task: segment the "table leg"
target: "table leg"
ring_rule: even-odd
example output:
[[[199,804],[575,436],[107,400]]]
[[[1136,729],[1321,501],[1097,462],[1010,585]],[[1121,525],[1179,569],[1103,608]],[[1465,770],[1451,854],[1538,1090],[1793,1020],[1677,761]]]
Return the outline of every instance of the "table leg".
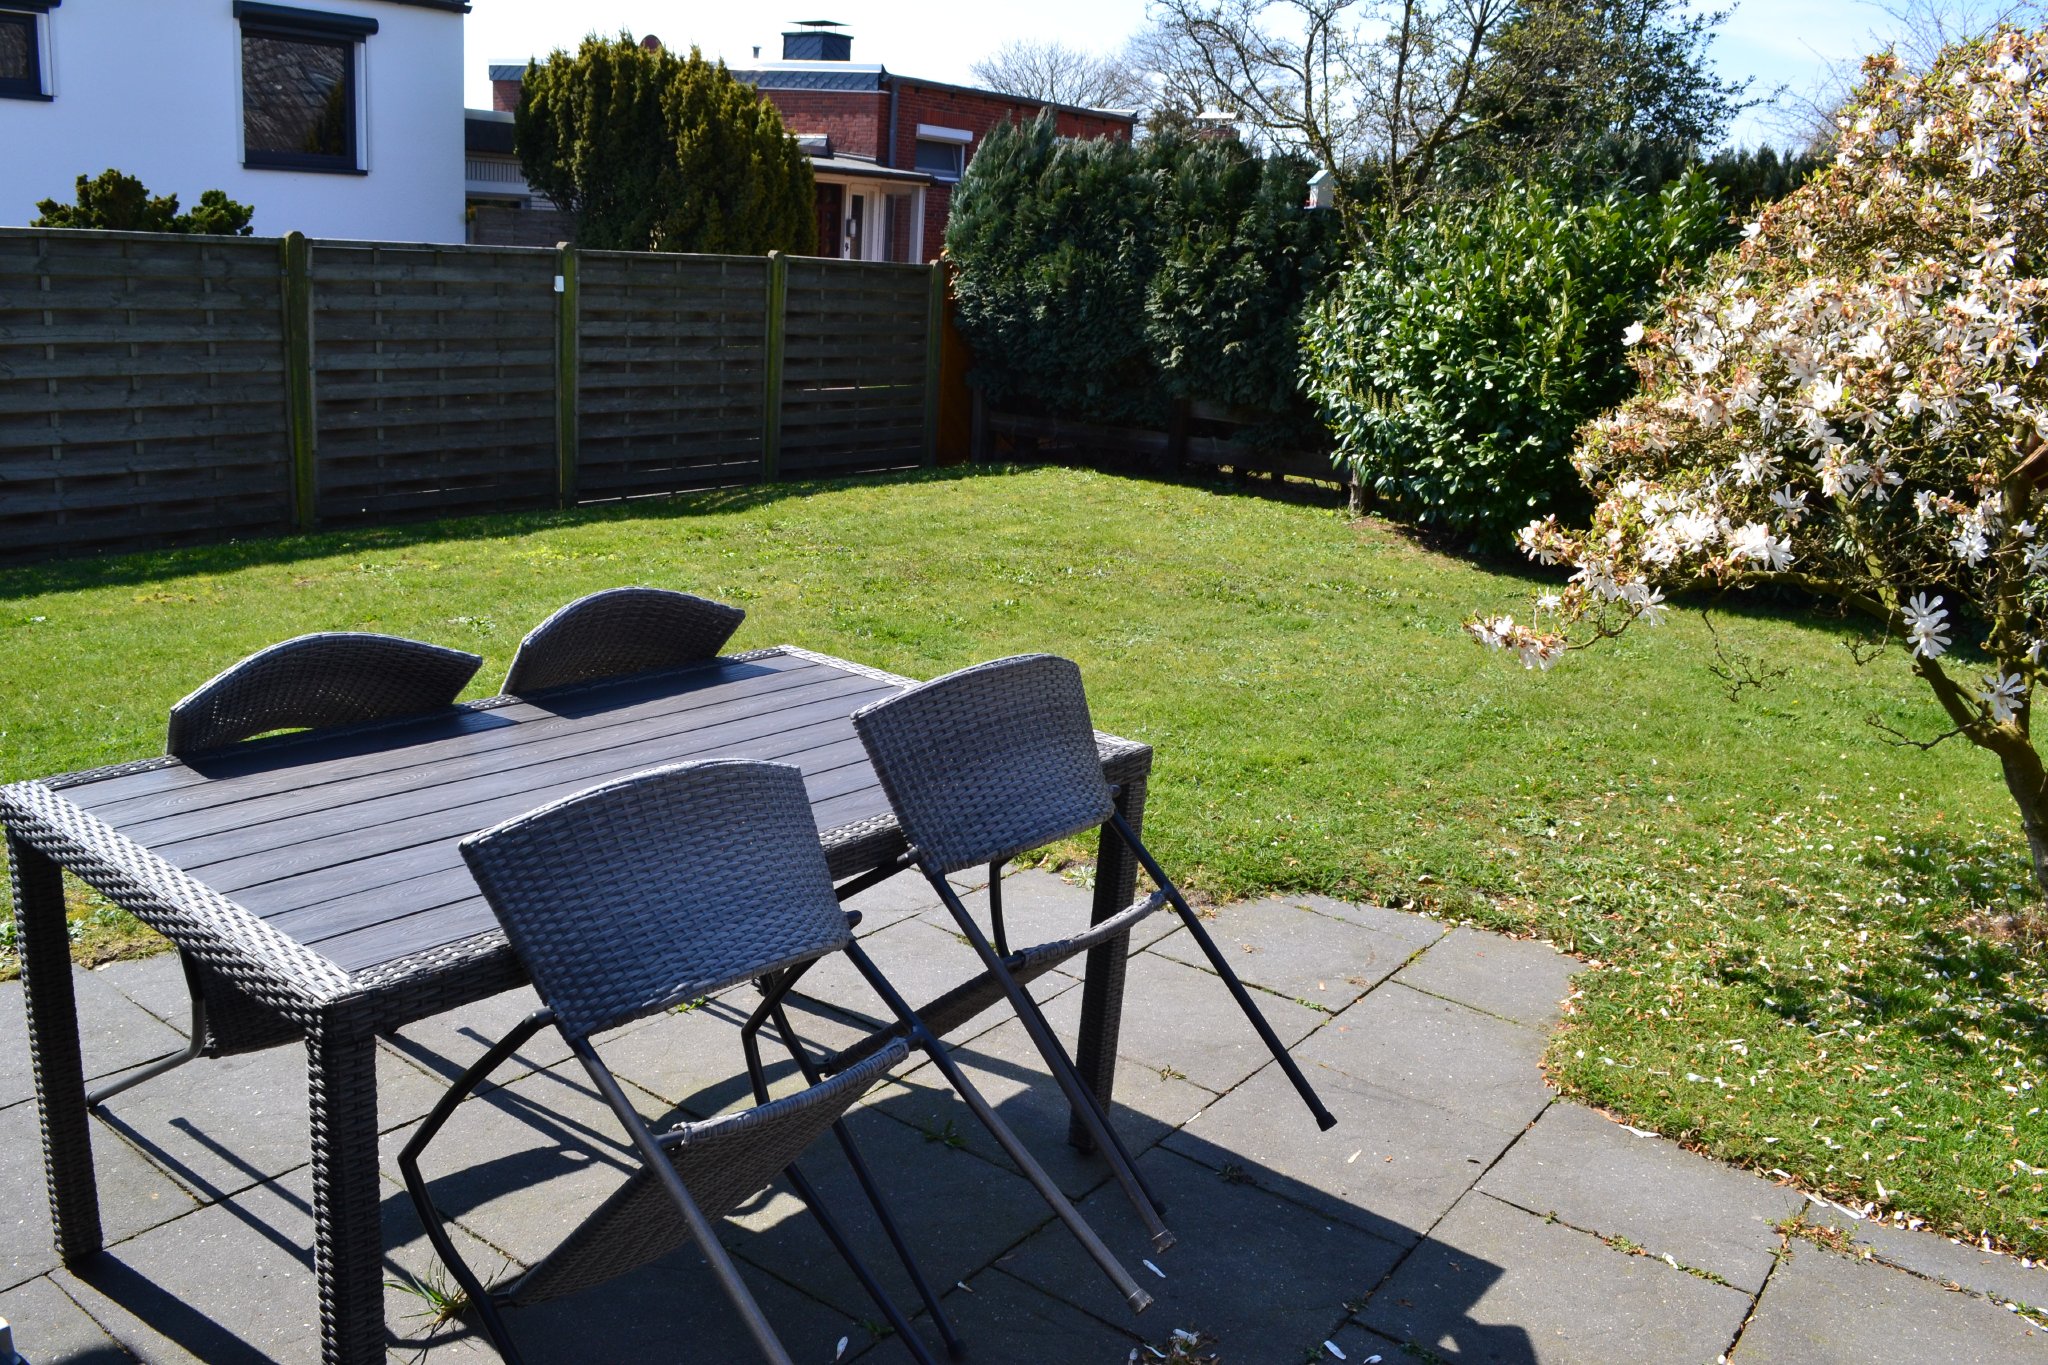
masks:
[[[1086,960],[1080,1025],[1075,1059],[1078,1074],[1108,1114],[1112,1099],[1129,944],[1128,933],[1091,948]],[[1101,922],[1128,907],[1135,897],[1137,863],[1134,854],[1107,824],[1100,833],[1091,924]],[[1126,783],[1116,797],[1117,807],[1134,832],[1141,837],[1147,782],[1142,777]],[[1075,1116],[1070,1120],[1069,1145],[1085,1153],[1093,1147],[1083,1120]]]
[[[386,1352],[382,1278],[381,1190],[378,1172],[374,1034],[347,1021],[327,1018],[307,1036],[314,1196],[315,1256],[325,1365],[367,1365],[384,1360]]]
[[[7,842],[34,1082],[39,1108],[51,1217],[57,1250],[66,1263],[73,1263],[100,1250],[102,1238],[60,866],[10,833]]]

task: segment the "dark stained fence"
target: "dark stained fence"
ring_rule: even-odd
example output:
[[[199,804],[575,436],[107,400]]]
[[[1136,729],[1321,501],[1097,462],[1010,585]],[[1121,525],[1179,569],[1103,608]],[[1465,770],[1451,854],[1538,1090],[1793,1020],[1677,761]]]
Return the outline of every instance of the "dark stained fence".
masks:
[[[780,473],[800,476],[902,468],[923,462],[927,448],[928,331],[933,276],[927,267],[862,263],[850,270],[846,263],[804,258],[789,259],[783,345]]]
[[[280,294],[280,245],[276,240],[179,238],[175,250],[154,234],[0,232],[0,559],[21,559],[283,531],[290,518]]]
[[[322,523],[378,521],[425,515],[454,515],[551,506],[556,499],[555,313],[556,252],[535,249],[323,244],[312,245],[317,515]]]
[[[582,502],[625,498],[762,479],[769,261],[765,258],[584,251],[577,253],[577,493]]]
[[[899,469],[933,461],[938,427],[940,268],[776,257],[757,258],[138,234],[0,228],[0,563],[353,524],[611,501],[776,478]]]

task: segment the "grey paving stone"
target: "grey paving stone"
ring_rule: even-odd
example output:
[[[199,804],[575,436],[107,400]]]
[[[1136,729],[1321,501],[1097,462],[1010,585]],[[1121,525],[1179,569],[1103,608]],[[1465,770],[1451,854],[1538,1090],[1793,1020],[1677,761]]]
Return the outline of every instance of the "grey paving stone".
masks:
[[[1400,1248],[1340,1223],[1332,1222],[1251,1186],[1227,1182],[1210,1168],[1157,1149],[1140,1159],[1140,1167],[1167,1203],[1178,1242],[1168,1252],[1122,1251],[1124,1238],[1109,1242],[1157,1302],[1140,1318],[1134,1316],[1064,1227],[1051,1225],[997,1265],[1110,1323],[1127,1324],[1157,1343],[1175,1328],[1213,1335],[1219,1355],[1236,1365],[1297,1365],[1343,1322],[1352,1304],[1379,1282],[1401,1254]],[[1106,1186],[1081,1203],[1080,1211],[1104,1232],[1122,1221],[1123,1196]],[[1148,1256],[1164,1274],[1161,1279],[1141,1264]]]
[[[41,1365],[126,1365],[134,1360],[58,1287],[47,1278],[37,1278],[0,1294],[0,1318],[12,1325],[16,1353]]]
[[[903,918],[887,928],[861,938],[861,946],[881,972],[913,1008],[917,1008],[978,972],[978,963],[971,949],[952,934],[920,916]],[[882,1023],[887,1007],[843,953],[818,960],[795,989],[797,993],[861,1020]]]
[[[1443,936],[1448,927],[1438,920],[1420,913],[1337,899],[1316,894],[1293,893],[1278,897],[1286,902],[1406,939],[1419,949]]]
[[[1714,1272],[1736,1286],[1755,1294],[1770,1271],[1781,1239],[1773,1227],[1797,1211],[1804,1198],[1756,1176],[1697,1155],[1661,1139],[1637,1137],[1622,1126],[1577,1105],[1557,1102],[1481,1181],[1480,1189],[1538,1214],[1555,1214],[1565,1222],[1603,1237],[1622,1235],[1657,1255],[1671,1255],[1683,1265]]]
[[[1514,939],[1501,935],[1463,927],[1453,930],[1397,975],[1400,982],[1530,1026],[1546,1028],[1557,1018],[1572,976],[1584,965],[1542,941]]]
[[[92,969],[93,975],[112,985],[131,1000],[183,1035],[189,1029],[191,1001],[181,961],[177,952],[165,950],[150,956],[108,963]]]
[[[74,969],[73,980],[79,1019],[82,1058],[87,1079],[103,1077],[178,1050],[183,1044],[183,1036],[137,1005],[97,973]],[[0,1109],[32,1099],[34,1091],[22,984],[18,980],[0,983]]]
[[[1256,1185],[1384,1239],[1410,1246],[1464,1194],[1493,1160],[1522,1134],[1536,1107],[1518,1118],[1482,1117],[1450,1110],[1323,1068],[1310,1066],[1308,1075],[1339,1122],[1330,1132],[1319,1132],[1277,1066],[1269,1066],[1166,1138],[1165,1147],[1216,1169],[1233,1168]]]
[[[310,1161],[309,1109],[304,1048],[288,1045],[254,1053],[195,1061],[168,1075],[152,1079],[108,1102],[101,1119],[203,1198],[218,1198],[261,1180],[272,1179]],[[379,1126],[386,1130],[413,1122],[438,1100],[443,1083],[381,1048],[377,1058]]]
[[[1326,1010],[1341,1010],[1400,968],[1421,947],[1412,936],[1384,932],[1275,898],[1231,904],[1217,909],[1205,926],[1239,977],[1246,982]],[[1154,947],[1156,953],[1207,971],[1208,960],[1192,937],[1182,934]]]
[[[976,1273],[1053,1216],[1028,1183],[969,1151],[930,1139],[872,1106],[854,1111],[846,1120],[863,1157],[884,1192],[893,1215],[931,1283],[941,1288]],[[722,1239],[734,1253],[821,1298],[852,1317],[867,1319],[878,1313],[800,1202],[782,1183],[743,1206],[726,1222]],[[907,1312],[918,1304],[917,1297],[836,1145],[827,1138],[799,1163],[885,1288]]]
[[[1079,1198],[1112,1176],[1101,1158],[1076,1152],[1067,1142],[1071,1109],[1019,1020],[1013,1018],[952,1052],[968,1079],[1070,1198]],[[1212,1101],[1215,1096],[1187,1082],[1128,1061],[1120,1066],[1111,1123],[1133,1157],[1150,1148]],[[930,1065],[897,1077],[904,1083],[876,1095],[875,1108],[924,1132],[954,1134],[970,1150],[999,1165],[1010,1166],[999,1144]],[[1080,993],[1070,990],[1053,1000],[1046,1014],[1064,1043],[1071,1049]]]
[[[2048,1308],[2048,1265],[2021,1266],[2016,1258],[1987,1251],[1929,1232],[1911,1230],[1871,1220],[1855,1220],[1836,1210],[1807,1205],[1803,1222],[1838,1228],[1847,1233],[1856,1247],[1865,1248],[1879,1259],[1940,1282],[1956,1284],[1965,1289],[2040,1308]]]
[[[1119,1055],[1155,1070],[1168,1069],[1199,1086],[1219,1093],[1228,1091],[1273,1059],[1220,980],[1211,974],[1148,952],[1134,955],[1129,966],[1118,1049]],[[1330,1016],[1269,994],[1256,1002],[1284,1046],[1294,1049]]]
[[[420,1067],[451,1081],[541,1005],[531,987],[519,987],[482,1001],[415,1022],[383,1040],[385,1046]],[[548,1026],[536,1034],[496,1071],[486,1086],[507,1083],[530,1070],[559,1063],[571,1055],[557,1030]]]
[[[618,1036],[596,1040],[597,1051],[616,1075],[644,1089],[670,1107],[682,1107],[699,1118],[754,1103],[747,1078],[740,1026],[758,998],[750,988],[681,1012],[670,1012]],[[771,1026],[761,1039],[764,1065],[776,1095],[803,1085]],[[561,1069],[581,1079],[581,1064],[571,1061]]]
[[[1366,996],[1293,1052],[1299,1062],[1321,1064],[1404,1095],[1464,1113],[1517,1122],[1526,1122],[1552,1093],[1538,1068],[1545,1038],[1535,1031],[1402,986],[1398,979]]]
[[[863,919],[855,932],[864,937],[906,917],[923,913],[940,903],[940,896],[923,875],[913,867],[842,902],[846,908],[860,911]],[[986,878],[976,877],[977,884]]]
[[[1416,1345],[1446,1360],[1515,1362],[1712,1361],[1729,1347],[1751,1304],[1747,1294],[1673,1269],[1663,1261],[1610,1249],[1595,1237],[1546,1220],[1475,1192],[1459,1202],[1358,1315],[1365,1326],[1392,1339]]]
[[[1732,1358],[1735,1363],[1793,1361],[1820,1364],[1881,1361],[1939,1361],[1949,1365],[2001,1365],[2048,1360],[2048,1332],[1988,1301],[1949,1290],[1891,1267],[1846,1257],[1794,1240],[1789,1256],[1773,1275]]]
[[[1413,1358],[1397,1343],[1352,1322],[1346,1324],[1329,1338],[1343,1353],[1343,1365],[1391,1365],[1395,1362],[1405,1365]],[[1322,1365],[1333,1365],[1339,1358],[1326,1351],[1321,1358]]]
[[[33,1103],[0,1112],[0,1183],[0,1288],[13,1286],[55,1268],[59,1262],[53,1243],[38,1120]],[[92,1143],[100,1204],[103,1239],[110,1243],[191,1212],[196,1205],[186,1193],[111,1132],[95,1126]]]
[[[975,1365],[1046,1365],[1050,1362],[1084,1362],[1119,1365],[1141,1339],[1110,1326],[1000,1270],[988,1270],[966,1280],[966,1289],[954,1287],[942,1301]],[[859,1358],[865,1364],[909,1359],[907,1351],[887,1340]],[[936,1357],[944,1359],[936,1332],[924,1336]]]

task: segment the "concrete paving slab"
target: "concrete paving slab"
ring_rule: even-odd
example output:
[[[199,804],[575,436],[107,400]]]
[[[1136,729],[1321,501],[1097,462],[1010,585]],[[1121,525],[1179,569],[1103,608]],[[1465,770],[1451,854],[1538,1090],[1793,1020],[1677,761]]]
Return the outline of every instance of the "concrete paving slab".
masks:
[[[108,963],[91,969],[94,976],[109,983],[131,1000],[183,1035],[189,1029],[191,1001],[180,956],[175,952],[166,950],[150,956]]]
[[[1806,1202],[1799,1194],[1741,1170],[1702,1157],[1661,1139],[1640,1137],[1588,1109],[1562,1102],[1550,1105],[1532,1129],[1482,1179],[1478,1188],[1536,1214],[1549,1215],[1602,1237],[1624,1236],[1658,1256],[1669,1254],[1684,1266],[1710,1271],[1752,1294],[1760,1290],[1774,1263],[1781,1239],[1774,1228]]]
[[[1006,933],[1013,948],[1071,936],[1087,927],[1092,914],[1093,888],[1035,868],[1010,872],[1003,880],[1003,904]],[[1176,933],[1179,919],[1168,907],[1147,917],[1131,930],[1130,943],[1134,952]],[[993,939],[986,889],[961,897],[977,925]],[[951,933],[955,927],[951,912],[936,903],[922,917]],[[1071,974],[1079,974],[1082,964],[1078,960],[1068,965]]]
[[[1545,1220],[1476,1192],[1462,1199],[1369,1301],[1359,1318],[1367,1328],[1450,1361],[1518,1362],[1711,1361],[1729,1348],[1751,1305],[1749,1295],[1670,1268],[1664,1261],[1613,1250],[1593,1236]]]
[[[1942,1283],[1955,1284],[1971,1292],[2048,1310],[2048,1265],[2022,1266],[2014,1256],[2003,1255],[1929,1232],[1898,1227],[1877,1221],[1853,1219],[1837,1210],[1805,1204],[1802,1222],[1838,1228],[1848,1235],[1853,1245],[1888,1263]]]
[[[73,977],[79,1020],[82,1059],[88,1080],[109,1075],[181,1049],[185,1037],[139,1006],[96,973],[74,969]],[[32,1099],[34,1091],[22,984],[19,980],[0,983],[0,1109]]]
[[[39,1365],[129,1365],[135,1358],[122,1348],[48,1278],[37,1278],[0,1294],[0,1318],[12,1325],[15,1351],[25,1360],[33,1360]]]
[[[531,987],[523,986],[482,1001],[415,1022],[382,1040],[384,1046],[415,1065],[446,1080],[453,1080],[539,1007],[541,1002]],[[529,1039],[513,1057],[507,1059],[482,1088],[508,1083],[526,1072],[567,1060],[571,1054],[556,1028],[546,1027]]]
[[[1273,1060],[1251,1025],[1238,1010],[1220,979],[1149,951],[1134,955],[1130,962],[1118,1049],[1119,1055],[1157,1071],[1166,1070],[1216,1093],[1226,1092]],[[1263,995],[1255,1001],[1283,1045],[1293,1049],[1329,1018],[1326,1014],[1278,997]]]
[[[1877,1263],[1852,1259],[1795,1239],[1788,1257],[1773,1275],[1731,1359],[1734,1363],[1797,1361],[1814,1365],[1861,1365],[1873,1361],[1940,1361],[1947,1365],[2036,1365],[2048,1357],[2048,1332],[1994,1304]]]
[[[215,1059],[201,1058],[168,1075],[153,1079],[109,1101],[101,1119],[198,1195],[215,1199],[310,1162],[310,1127],[304,1049],[294,1044],[259,1052]],[[379,1126],[382,1131],[409,1124],[429,1110],[443,1089],[442,1082],[380,1048],[377,1061]]]
[[[1339,1123],[1329,1132],[1319,1132],[1277,1066],[1270,1066],[1194,1118],[1164,1141],[1167,1148],[1218,1170],[1230,1169],[1259,1187],[1399,1245],[1411,1245],[1457,1201],[1537,1114],[1535,1108],[1518,1118],[1485,1118],[1445,1109],[1324,1068],[1311,1067],[1308,1074]]]
[[[1400,1248],[1246,1185],[1224,1180],[1217,1172],[1167,1151],[1154,1150],[1138,1162],[1168,1204],[1178,1243],[1165,1253],[1133,1251],[1125,1264],[1157,1301],[1142,1317],[1135,1317],[1065,1229],[1055,1225],[1042,1231],[997,1266],[1107,1321],[1125,1325],[1160,1343],[1176,1328],[1214,1336],[1218,1353],[1234,1365],[1297,1365],[1340,1326],[1352,1305],[1381,1280],[1402,1254]],[[1105,1186],[1078,1206],[1100,1231],[1119,1224],[1124,1204],[1120,1191]],[[1142,1265],[1143,1258],[1152,1260],[1163,1276]]]
[[[861,946],[881,972],[914,1009],[974,975],[980,969],[972,951],[949,929],[943,929],[920,916],[911,916],[861,939]],[[888,1010],[844,953],[818,960],[795,989],[797,993],[859,1019],[880,1024]]]
[[[1277,897],[1286,903],[1309,909],[1404,939],[1417,948],[1427,946],[1448,931],[1448,926],[1433,917],[1413,911],[1399,910],[1360,902],[1346,901],[1311,893],[1292,893]]]
[[[1542,1078],[1539,1062],[1546,1038],[1539,1032],[1403,986],[1396,979],[1365,997],[1294,1051],[1299,1063],[1326,1066],[1402,1094],[1459,1112],[1523,1123],[1553,1094]]]
[[[1353,1322],[1346,1324],[1328,1339],[1343,1353],[1341,1357],[1325,1350],[1320,1358],[1311,1357],[1320,1365],[1333,1365],[1341,1361],[1343,1365],[1391,1365],[1395,1362],[1405,1365],[1414,1358],[1398,1344]]]
[[[1204,926],[1241,980],[1287,998],[1332,1012],[1343,1009],[1403,966],[1420,947],[1413,934],[1388,933],[1274,898],[1232,904],[1218,908]],[[1192,936],[1182,934],[1156,946],[1153,951],[1189,966],[1210,971],[1208,960]]]
[[[55,1268],[60,1263],[53,1244],[39,1124],[33,1103],[0,1112],[0,1151],[8,1155],[0,1164],[0,1289],[16,1285]],[[96,1127],[92,1139],[104,1239],[111,1243],[194,1211],[195,1201],[112,1132]]]
[[[1461,927],[1450,932],[1397,975],[1399,982],[1532,1027],[1547,1027],[1557,1018],[1572,976],[1584,965],[1540,940],[1521,940]]]
[[[967,1280],[965,1289],[955,1287],[944,1296],[943,1303],[975,1365],[1046,1365],[1050,1362],[1074,1362],[1078,1365],[1121,1365],[1140,1340],[1000,1270],[987,1270]],[[864,1365],[910,1359],[900,1346],[887,1340],[859,1358]],[[944,1358],[937,1335],[927,1331],[925,1339],[937,1358]]]

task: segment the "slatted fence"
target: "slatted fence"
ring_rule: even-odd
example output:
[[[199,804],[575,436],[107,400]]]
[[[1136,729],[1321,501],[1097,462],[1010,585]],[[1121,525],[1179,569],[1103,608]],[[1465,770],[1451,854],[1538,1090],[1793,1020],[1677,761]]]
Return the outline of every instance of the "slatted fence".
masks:
[[[932,462],[937,441],[941,268],[861,262],[508,248],[0,229],[0,563],[369,522],[611,501],[757,480],[902,468]]]

